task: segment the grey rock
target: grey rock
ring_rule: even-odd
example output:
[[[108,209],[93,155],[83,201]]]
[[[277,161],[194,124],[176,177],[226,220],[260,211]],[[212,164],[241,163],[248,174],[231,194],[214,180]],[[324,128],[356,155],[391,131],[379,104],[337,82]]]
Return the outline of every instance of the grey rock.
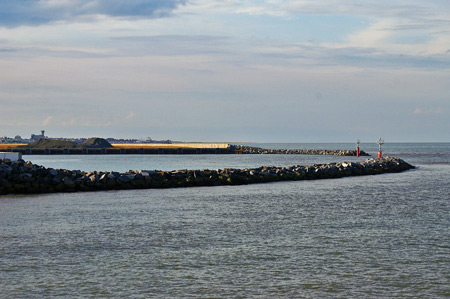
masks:
[[[64,177],[66,178],[62,178],[64,179],[62,180],[65,186],[72,189],[76,187],[76,185],[74,181],[70,178],[68,177]]]
[[[122,175],[117,178],[117,182],[122,183],[127,183],[131,181],[130,176],[128,175]]]
[[[50,168],[51,169],[48,169],[50,175],[53,176],[57,176],[58,174],[59,173],[55,170]]]

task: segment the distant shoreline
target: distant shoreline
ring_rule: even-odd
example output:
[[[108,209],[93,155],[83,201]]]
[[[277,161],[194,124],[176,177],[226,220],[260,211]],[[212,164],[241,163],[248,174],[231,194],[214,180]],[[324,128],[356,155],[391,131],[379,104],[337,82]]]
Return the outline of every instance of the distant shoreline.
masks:
[[[100,155],[127,154],[148,155],[175,154],[179,155],[204,154],[287,154],[310,155],[327,155],[350,156],[356,156],[356,150],[341,150],[319,149],[266,149],[252,146],[236,145],[225,143],[184,143],[162,144],[154,143],[152,144],[113,144],[107,147],[91,147],[79,148],[71,147],[72,148],[57,146],[49,148],[43,147],[34,148],[30,146],[15,146],[3,149],[8,152],[19,152],[23,155]],[[359,155],[363,156],[370,156],[362,150]]]

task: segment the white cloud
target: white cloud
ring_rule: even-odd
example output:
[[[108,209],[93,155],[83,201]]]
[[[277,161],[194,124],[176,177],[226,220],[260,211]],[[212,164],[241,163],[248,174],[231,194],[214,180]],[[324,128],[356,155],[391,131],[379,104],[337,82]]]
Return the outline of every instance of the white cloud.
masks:
[[[43,126],[46,126],[50,124],[52,119],[53,119],[53,116],[48,116],[42,123]]]
[[[71,120],[66,120],[61,122],[61,125],[64,126],[76,126],[76,120],[73,118],[69,119]]]
[[[442,107],[433,108],[429,108],[425,109],[418,107],[417,106],[413,112],[413,114],[418,116],[419,115],[439,115],[444,114],[444,109],[440,108]]]
[[[443,115],[450,110],[448,95],[450,60],[449,8],[445,3],[440,10],[434,2],[393,0],[364,2],[354,0],[292,1],[237,1],[193,0],[173,10],[174,18],[125,18],[113,13],[90,15],[85,14],[44,23],[39,26],[0,27],[0,104],[1,110],[0,129],[14,123],[17,113],[30,113],[27,123],[31,129],[46,122],[51,129],[82,136],[86,126],[93,131],[97,129],[112,135],[119,131],[135,135],[133,128],[140,127],[143,135],[151,127],[158,127],[158,131],[198,134],[198,119],[214,119],[214,126],[201,129],[213,136],[216,129],[245,135],[246,128],[256,127],[261,123],[277,132],[320,123],[323,130],[348,129],[341,117],[351,106],[361,123],[359,130],[370,130],[368,123],[378,121],[372,115],[398,121],[399,110],[409,115],[400,121],[410,125],[411,115]],[[41,2],[53,7],[72,5],[75,1],[51,1]],[[416,36],[428,37],[411,43],[399,41]],[[351,18],[347,26],[340,26],[339,21]],[[269,134],[261,128],[260,135]],[[340,35],[339,39],[332,38],[335,33]],[[176,138],[159,134],[163,138]],[[176,123],[166,121],[176,118]]]
[[[414,115],[419,115],[423,113],[422,109],[421,109],[417,107],[413,112]]]
[[[131,121],[135,116],[135,114],[132,110],[127,116],[125,119],[128,121]]]

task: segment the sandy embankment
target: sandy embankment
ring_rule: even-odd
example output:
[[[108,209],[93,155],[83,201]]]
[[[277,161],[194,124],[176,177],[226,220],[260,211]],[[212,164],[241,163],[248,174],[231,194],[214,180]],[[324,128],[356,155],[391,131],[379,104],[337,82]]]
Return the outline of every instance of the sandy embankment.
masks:
[[[16,148],[20,146],[25,146],[29,144],[0,144],[0,149],[3,149]]]

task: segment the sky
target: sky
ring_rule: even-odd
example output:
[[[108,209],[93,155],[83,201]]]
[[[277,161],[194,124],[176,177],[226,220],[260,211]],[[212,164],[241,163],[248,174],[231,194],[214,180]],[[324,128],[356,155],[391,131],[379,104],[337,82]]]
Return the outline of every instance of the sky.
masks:
[[[224,142],[352,142],[358,138],[363,142],[375,142],[381,137],[387,142],[450,142],[450,0],[291,0],[127,0],[0,0],[0,136],[28,138],[44,129],[48,137],[98,137],[167,139],[185,141]]]

